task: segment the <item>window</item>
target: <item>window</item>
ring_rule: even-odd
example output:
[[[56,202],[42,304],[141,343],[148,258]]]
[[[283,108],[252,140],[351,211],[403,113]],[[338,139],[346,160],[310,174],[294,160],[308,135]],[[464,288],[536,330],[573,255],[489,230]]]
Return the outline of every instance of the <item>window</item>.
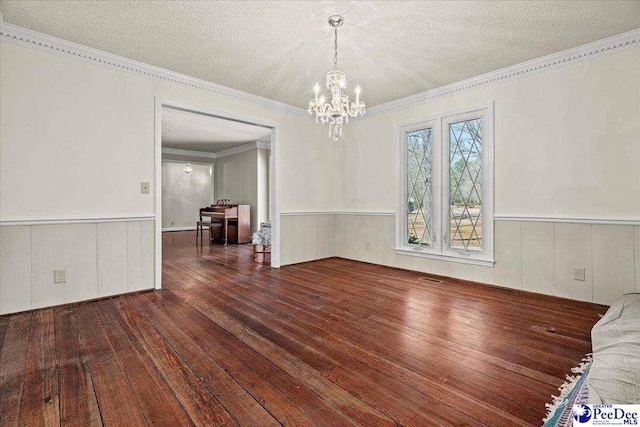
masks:
[[[400,194],[398,224],[397,253],[429,257],[485,265],[493,265],[492,152],[492,106],[456,113],[443,114],[424,121],[400,126],[401,168],[401,181],[403,188]]]

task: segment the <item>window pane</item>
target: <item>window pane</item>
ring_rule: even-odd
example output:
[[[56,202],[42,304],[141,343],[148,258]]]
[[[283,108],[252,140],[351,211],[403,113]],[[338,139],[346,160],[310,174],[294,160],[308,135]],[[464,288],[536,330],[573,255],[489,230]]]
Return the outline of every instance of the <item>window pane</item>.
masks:
[[[433,211],[432,172],[432,128],[422,129],[406,133],[407,143],[407,236],[407,243],[429,246],[433,244],[433,232],[432,215]]]
[[[482,119],[478,118],[449,124],[450,170],[449,174],[450,186],[449,190],[450,210],[450,220],[449,243],[450,247],[465,250],[482,250],[482,148]]]

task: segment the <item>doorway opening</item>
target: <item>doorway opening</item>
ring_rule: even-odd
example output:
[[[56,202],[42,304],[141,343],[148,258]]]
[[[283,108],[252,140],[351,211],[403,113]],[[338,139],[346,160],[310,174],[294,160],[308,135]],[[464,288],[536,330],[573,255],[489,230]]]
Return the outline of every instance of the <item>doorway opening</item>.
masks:
[[[275,187],[277,176],[275,156],[278,138],[278,130],[276,125],[234,115],[178,105],[170,102],[156,100],[156,178],[155,182],[156,228],[156,290],[162,287],[163,242],[173,242],[179,240],[184,250],[176,257],[192,252],[185,242],[192,241],[194,255],[210,257],[225,256],[231,253],[271,267],[279,267],[279,215]],[[257,239],[263,238],[266,229],[270,234],[269,245],[254,245]],[[164,254],[165,261],[175,254],[169,251]]]

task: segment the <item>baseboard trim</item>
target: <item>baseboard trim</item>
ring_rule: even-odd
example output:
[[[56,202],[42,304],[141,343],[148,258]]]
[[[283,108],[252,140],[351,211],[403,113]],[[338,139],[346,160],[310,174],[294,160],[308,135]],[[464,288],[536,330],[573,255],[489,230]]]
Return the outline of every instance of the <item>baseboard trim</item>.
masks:
[[[22,313],[34,312],[56,308],[58,309],[66,307],[70,307],[88,303],[102,300],[111,299],[115,297],[123,296],[127,296],[154,291],[156,289],[152,286],[151,288],[143,289],[110,295],[102,296],[85,300],[70,302],[43,307],[35,308],[13,312],[9,312],[0,314],[0,317],[6,316],[10,316]]]
[[[186,231],[195,231],[197,228],[197,226],[187,226],[185,227],[174,227],[162,228],[162,232],[167,232]]]
[[[120,222],[151,221],[156,219],[155,215],[145,215],[143,216],[124,216],[102,217],[67,218],[26,219],[18,219],[0,220],[0,226],[24,226],[47,225],[61,225],[68,224],[91,223]]]

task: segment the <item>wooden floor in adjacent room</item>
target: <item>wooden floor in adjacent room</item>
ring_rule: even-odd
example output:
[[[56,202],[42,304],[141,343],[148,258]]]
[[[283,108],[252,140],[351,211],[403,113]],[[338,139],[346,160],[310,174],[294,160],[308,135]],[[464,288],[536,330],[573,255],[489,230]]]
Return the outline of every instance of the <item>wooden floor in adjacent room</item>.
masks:
[[[590,348],[590,330],[606,307],[443,278],[441,283],[429,280],[434,276],[334,258],[275,269],[252,261],[251,245],[195,246],[193,232],[164,233],[163,290],[0,317],[0,426],[74,425],[169,426],[276,426],[281,425],[322,426],[541,425],[546,402]]]

